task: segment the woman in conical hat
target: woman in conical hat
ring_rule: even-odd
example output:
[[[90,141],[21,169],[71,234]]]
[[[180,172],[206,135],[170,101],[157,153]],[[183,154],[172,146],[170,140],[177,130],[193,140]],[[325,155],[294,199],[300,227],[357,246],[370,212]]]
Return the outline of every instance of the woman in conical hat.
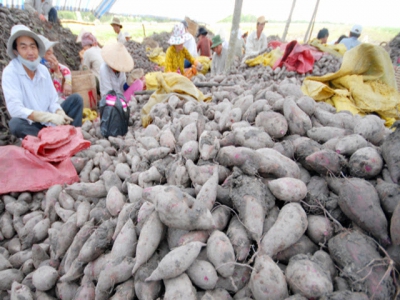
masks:
[[[121,43],[117,42],[113,42],[106,45],[102,48],[101,53],[102,57],[104,61],[100,68],[100,93],[102,97],[107,94],[111,89],[118,93],[123,94],[125,89],[124,86],[126,83],[126,72],[130,72],[134,66],[134,62],[132,57],[127,50],[125,46]]]

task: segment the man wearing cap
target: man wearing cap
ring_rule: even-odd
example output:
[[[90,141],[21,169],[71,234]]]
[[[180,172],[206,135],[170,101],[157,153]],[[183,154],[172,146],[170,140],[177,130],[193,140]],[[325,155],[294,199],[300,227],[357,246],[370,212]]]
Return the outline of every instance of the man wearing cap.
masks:
[[[358,25],[354,25],[350,31],[349,37],[347,38],[343,38],[340,43],[345,45],[347,49],[348,50],[349,50],[357,46],[362,43],[357,39],[360,37],[362,30],[362,26]]]
[[[203,56],[209,57],[210,58],[212,57],[211,52],[211,48],[212,42],[207,36],[208,32],[204,27],[200,27],[197,36],[199,40],[198,39],[197,47],[197,51],[200,51],[200,55]]]
[[[117,41],[124,44],[126,40],[125,37],[124,33],[120,30],[123,28],[119,19],[120,18],[115,17],[111,20],[113,21],[109,24],[112,26],[115,33],[118,34]]]
[[[181,22],[184,26],[186,35],[186,39],[183,45],[183,47],[187,49],[190,54],[193,58],[196,58],[198,55],[197,49],[196,42],[193,36],[188,30],[188,24],[185,20]],[[184,68],[187,68],[191,67],[192,64],[189,60],[185,59]]]
[[[222,46],[223,42],[220,36],[221,35],[217,35],[213,37],[212,42],[211,48],[214,52],[212,59],[211,74],[212,75],[216,75],[223,74],[224,72],[226,59],[227,57],[227,50]]]
[[[130,33],[128,32],[124,32],[125,42],[126,42],[130,41],[132,37]]]
[[[258,55],[258,54],[268,46],[267,38],[263,32],[265,26],[266,20],[264,16],[260,16],[257,20],[257,26],[256,31],[251,32],[247,37],[245,53],[245,59],[250,56]]]
[[[3,71],[2,78],[2,86],[7,108],[11,116],[9,126],[11,133],[19,138],[23,138],[27,135],[37,136],[38,132],[44,127],[49,126],[71,124],[75,126],[81,126],[82,122],[83,99],[78,95],[72,95],[65,100],[61,105],[57,103],[58,99],[58,95],[55,89],[49,72],[46,67],[40,64],[41,57],[45,56],[45,46],[42,40],[26,26],[22,25],[16,25],[12,27],[10,37],[7,43],[7,53],[12,59]]]
[[[52,23],[56,23],[58,20],[57,14],[57,10],[53,7],[52,6],[52,0],[25,0],[24,7],[24,9],[32,13],[38,14],[40,19],[43,21],[48,21]]]
[[[127,50],[125,46],[122,43],[114,42],[106,45],[101,49],[101,54],[104,61],[100,68],[100,91],[101,97],[105,96],[108,92],[112,90],[118,93],[123,94],[127,88],[126,83],[126,76],[125,72],[131,72],[134,66],[134,62],[132,57]]]

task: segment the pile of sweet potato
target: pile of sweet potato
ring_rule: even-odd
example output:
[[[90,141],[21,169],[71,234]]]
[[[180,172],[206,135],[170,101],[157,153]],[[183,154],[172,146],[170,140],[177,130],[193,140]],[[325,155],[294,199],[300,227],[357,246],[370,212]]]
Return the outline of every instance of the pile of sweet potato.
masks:
[[[174,94],[167,102],[155,105],[150,112],[153,123],[146,128],[140,127],[140,107],[148,100],[147,95],[131,99],[133,125],[125,137],[102,138],[98,122],[86,122],[82,127],[83,136],[92,142],[91,147],[71,158],[82,182],[67,186],[56,185],[44,192],[3,195],[0,204],[0,299],[394,299],[399,291],[397,271],[400,265],[400,200],[398,151],[399,137],[384,127],[384,121],[373,115],[362,117],[345,112],[336,113],[332,107],[302,95],[296,78],[287,78],[277,84],[255,70],[241,74],[198,78],[194,80],[236,84],[205,89],[214,98],[211,103],[181,100]]]

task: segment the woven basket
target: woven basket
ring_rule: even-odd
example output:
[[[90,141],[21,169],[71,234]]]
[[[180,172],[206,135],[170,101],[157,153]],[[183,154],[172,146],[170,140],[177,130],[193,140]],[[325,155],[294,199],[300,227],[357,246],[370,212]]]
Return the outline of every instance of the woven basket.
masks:
[[[189,33],[190,33],[195,37],[197,36],[198,28],[199,27],[197,23],[189,18],[189,17],[186,16],[185,18],[185,22],[186,21],[188,25],[188,29]]]
[[[400,94],[400,66],[396,66],[398,67],[395,67],[395,77],[397,85],[397,89]]]

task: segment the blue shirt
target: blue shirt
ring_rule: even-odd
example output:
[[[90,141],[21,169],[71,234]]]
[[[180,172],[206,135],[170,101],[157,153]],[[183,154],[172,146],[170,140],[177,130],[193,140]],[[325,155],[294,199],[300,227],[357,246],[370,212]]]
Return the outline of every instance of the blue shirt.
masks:
[[[347,38],[343,38],[340,43],[345,45],[347,49],[348,50],[349,50],[357,46],[362,43],[357,39],[359,38],[354,37],[351,37]]]
[[[34,111],[38,111],[54,113],[62,107],[57,103],[58,99],[58,95],[53,84],[50,74],[47,68],[40,64],[35,72],[35,75],[33,79],[29,77],[24,68],[17,58],[13,58],[4,70],[2,76],[2,86],[7,108],[12,118],[20,118],[27,119],[30,114]]]

